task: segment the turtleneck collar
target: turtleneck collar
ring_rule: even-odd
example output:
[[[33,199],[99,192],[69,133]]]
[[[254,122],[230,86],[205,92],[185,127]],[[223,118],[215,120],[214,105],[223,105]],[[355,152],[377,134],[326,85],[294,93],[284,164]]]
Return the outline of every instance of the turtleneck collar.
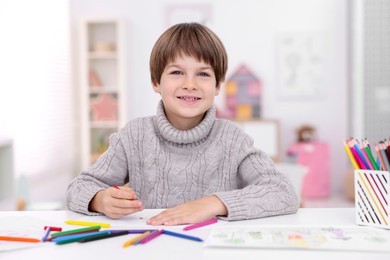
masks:
[[[162,100],[160,100],[157,110],[156,120],[157,124],[157,128],[163,138],[175,145],[197,145],[203,143],[207,138],[215,121],[215,116],[216,110],[214,105],[207,111],[205,116],[199,125],[189,130],[179,130],[173,127],[167,118],[165,114]]]

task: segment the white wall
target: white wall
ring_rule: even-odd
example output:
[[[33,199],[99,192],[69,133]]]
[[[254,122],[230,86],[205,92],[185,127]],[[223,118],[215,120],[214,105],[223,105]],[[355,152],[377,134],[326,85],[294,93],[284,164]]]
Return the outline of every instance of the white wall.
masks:
[[[281,131],[281,152],[285,152],[289,145],[295,141],[295,129],[305,122],[317,126],[319,139],[330,144],[333,191],[340,191],[344,176],[349,166],[340,139],[348,137],[347,120],[348,99],[347,94],[348,86],[348,47],[347,16],[348,0],[243,0],[237,1],[215,0],[210,1],[148,0],[144,1],[118,0],[71,0],[71,17],[74,41],[76,45],[74,51],[74,58],[75,79],[77,84],[77,45],[80,19],[89,16],[116,16],[124,18],[127,28],[127,83],[129,91],[128,116],[132,118],[154,114],[159,97],[152,91],[149,72],[149,57],[152,46],[160,34],[167,28],[166,19],[166,6],[173,4],[209,4],[212,9],[212,16],[208,24],[220,37],[226,46],[230,58],[228,76],[242,63],[246,64],[263,80],[264,90],[264,118],[280,119]],[[278,82],[276,36],[280,33],[305,33],[308,32],[320,32],[325,47],[324,54],[324,83],[321,96],[312,99],[282,99],[278,90]],[[219,99],[216,104],[223,104],[223,100]]]
[[[66,189],[65,185],[74,174],[76,159],[75,153],[78,149],[74,142],[76,131],[74,125],[73,95],[74,89],[72,83],[71,50],[69,16],[69,1],[65,0],[54,1],[48,0],[2,0],[0,6],[0,134],[12,139],[13,149],[13,160],[6,162],[14,165],[14,172],[4,172],[0,174],[8,174],[14,177],[5,179],[19,179],[21,175],[26,176],[32,193],[43,187],[47,187],[55,192],[47,193],[42,192],[42,200],[55,200],[63,197]],[[27,200],[36,200],[35,195],[23,196],[28,192],[23,191],[19,181],[15,181],[15,194],[8,194],[23,197]],[[2,187],[13,183],[0,183]]]

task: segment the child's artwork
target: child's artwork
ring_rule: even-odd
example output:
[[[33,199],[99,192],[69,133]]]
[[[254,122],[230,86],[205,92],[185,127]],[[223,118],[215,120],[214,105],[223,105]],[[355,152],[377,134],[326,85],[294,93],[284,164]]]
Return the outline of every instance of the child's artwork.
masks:
[[[386,252],[390,252],[390,232],[385,230],[367,227],[349,226],[341,227],[295,226],[297,227],[285,226],[273,226],[255,227],[231,227],[215,228],[211,230],[206,246],[217,247],[222,247],[265,248],[273,249],[277,248],[282,249],[323,250],[365,251]]]
[[[292,33],[282,33],[278,35],[276,40],[277,52],[278,75],[279,95],[284,98],[313,98],[322,96],[324,91],[325,81],[325,74],[326,58],[329,53],[325,47],[324,41],[324,36],[327,36],[322,32],[296,32]]]
[[[245,120],[257,118],[261,118],[261,101],[262,87],[261,82],[246,65],[241,65],[235,72],[226,82],[225,86],[226,100],[226,107],[225,111],[221,112],[220,115],[222,117],[234,119]]]

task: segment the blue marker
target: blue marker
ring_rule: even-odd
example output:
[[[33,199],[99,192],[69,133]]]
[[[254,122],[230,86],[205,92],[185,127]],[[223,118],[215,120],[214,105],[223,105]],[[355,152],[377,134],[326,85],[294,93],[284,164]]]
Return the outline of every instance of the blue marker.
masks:
[[[191,240],[201,242],[202,242],[204,241],[200,238],[196,237],[183,234],[170,231],[164,230],[163,229],[163,234],[164,234],[177,237]]]

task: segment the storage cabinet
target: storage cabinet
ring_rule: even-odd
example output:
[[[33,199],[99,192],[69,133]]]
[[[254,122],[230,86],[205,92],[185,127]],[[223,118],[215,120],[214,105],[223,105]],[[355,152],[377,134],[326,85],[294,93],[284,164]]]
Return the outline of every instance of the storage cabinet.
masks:
[[[109,142],[109,136],[125,124],[126,120],[124,65],[124,48],[123,23],[118,19],[86,19],[82,22],[81,29],[81,38],[80,59],[81,68],[80,72],[81,88],[81,109],[82,147],[82,168],[84,169],[93,164],[102,153],[107,149]]]
[[[234,120],[232,121],[254,139],[254,146],[260,149],[269,155],[274,162],[280,162],[280,154],[279,143],[280,138],[279,134],[280,130],[279,121],[274,119],[269,119],[267,120]]]

